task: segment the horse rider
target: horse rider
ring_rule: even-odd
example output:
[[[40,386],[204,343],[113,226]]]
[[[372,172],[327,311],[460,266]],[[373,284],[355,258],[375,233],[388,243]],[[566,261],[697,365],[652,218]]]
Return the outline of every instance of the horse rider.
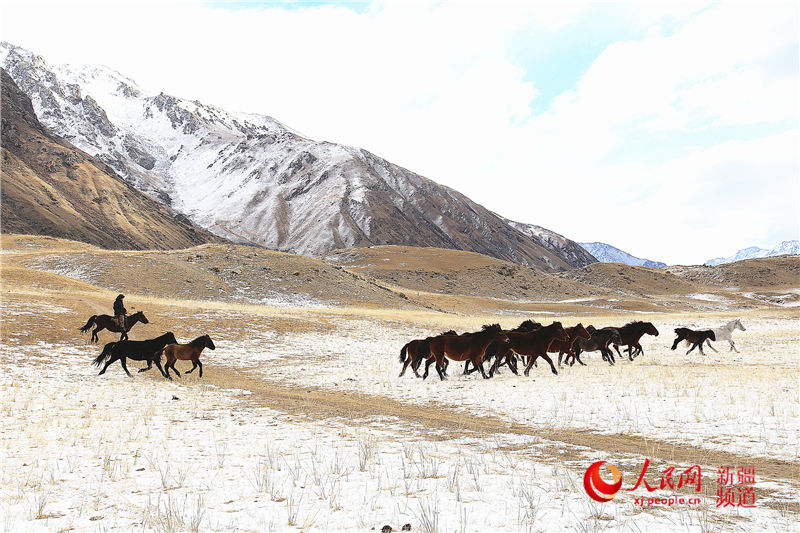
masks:
[[[113,310],[117,324],[123,332],[127,331],[126,328],[126,317],[127,311],[123,304],[124,294],[119,294],[116,298],[113,305]]]

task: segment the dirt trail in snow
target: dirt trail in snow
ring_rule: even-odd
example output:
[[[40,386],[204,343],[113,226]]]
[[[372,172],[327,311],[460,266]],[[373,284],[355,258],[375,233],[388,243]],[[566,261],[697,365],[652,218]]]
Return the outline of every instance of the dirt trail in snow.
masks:
[[[318,419],[341,418],[354,422],[379,417],[397,418],[407,431],[422,431],[430,438],[442,438],[443,433],[449,438],[481,435],[492,436],[500,434],[522,435],[540,438],[554,443],[560,460],[575,458],[574,452],[557,447],[561,443],[607,453],[609,458],[621,454],[633,454],[645,456],[654,461],[661,460],[672,465],[710,465],[753,466],[761,479],[785,480],[795,485],[799,484],[800,463],[755,456],[749,456],[702,448],[686,444],[675,444],[632,435],[602,433],[578,429],[534,427],[507,421],[494,417],[465,414],[441,405],[411,405],[390,398],[345,391],[335,391],[307,386],[287,386],[250,375],[246,372],[222,367],[216,367],[204,374],[203,381],[225,388],[245,389],[252,392],[251,400],[273,409]],[[795,501],[792,510],[800,513],[800,506]]]

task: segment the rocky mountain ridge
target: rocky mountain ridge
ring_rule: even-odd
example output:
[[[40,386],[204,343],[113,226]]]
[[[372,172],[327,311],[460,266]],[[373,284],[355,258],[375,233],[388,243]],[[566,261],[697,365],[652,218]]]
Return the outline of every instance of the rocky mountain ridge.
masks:
[[[559,271],[587,264],[594,258],[575,251],[578,246],[567,239],[543,239],[493,213],[463,195],[361,149],[308,139],[269,117],[230,111],[160,93],[149,93],[128,78],[106,67],[49,66],[41,57],[5,42],[0,45],[0,62],[29,97],[43,125],[109,165],[135,187],[164,202],[207,230],[233,241],[258,244],[273,249],[311,255],[323,255],[333,249],[388,244],[468,250],[550,271]]]

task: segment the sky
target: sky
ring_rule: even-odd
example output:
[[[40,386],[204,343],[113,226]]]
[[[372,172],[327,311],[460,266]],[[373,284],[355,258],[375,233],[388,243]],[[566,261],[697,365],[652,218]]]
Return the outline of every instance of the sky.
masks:
[[[412,2],[200,2],[39,2],[2,2],[0,38],[42,55],[48,63],[101,64],[114,68],[148,89],[235,110],[267,114],[310,138],[360,147],[462,193],[507,219],[543,226],[579,242],[603,241],[637,256],[673,264],[695,264],[754,245],[769,249],[800,234],[800,186],[798,176],[798,4],[761,2],[639,2],[633,3],[460,1]]]

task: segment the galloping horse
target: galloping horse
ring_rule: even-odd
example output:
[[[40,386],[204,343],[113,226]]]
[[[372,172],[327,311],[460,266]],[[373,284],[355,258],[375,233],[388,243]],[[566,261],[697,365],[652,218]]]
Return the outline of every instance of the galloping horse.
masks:
[[[115,317],[107,315],[92,315],[84,327],[78,329],[83,333],[87,333],[94,324],[95,328],[91,335],[91,342],[98,342],[99,339],[97,333],[103,329],[107,329],[112,332],[121,333],[120,341],[128,339],[127,330],[130,330],[138,321],[148,325],[149,322],[142,311],[139,311],[127,317],[126,318],[126,331],[122,330],[117,323]]]
[[[699,348],[700,353],[704,355],[703,348],[703,343],[708,339],[716,341],[716,337],[714,331],[710,330],[692,330],[688,328],[676,328],[674,332],[678,335],[670,349],[675,350],[680,341],[685,340],[693,346],[686,352],[687,356],[694,348]]]
[[[401,348],[399,361],[404,364],[399,377],[403,376],[409,364],[416,377],[421,377],[418,372],[419,366],[423,360],[427,360],[426,372],[430,364],[436,360],[430,355],[429,344],[434,337],[428,337],[424,339],[417,339],[410,341]],[[440,335],[457,335],[456,331],[450,330]],[[447,376],[446,369],[448,365],[446,360],[444,372]]]
[[[142,372],[151,368],[153,361],[163,376],[168,377],[161,365],[160,360],[161,351],[166,345],[178,342],[172,332],[168,332],[156,338],[144,341],[138,341],[124,340],[107,343],[99,356],[93,360],[93,364],[99,367],[104,359],[109,359],[98,375],[104,374],[109,365],[115,361],[120,360],[122,367],[128,376],[132,377],[126,366],[126,358],[148,362],[148,368],[138,370]]]
[[[643,353],[643,349],[639,341],[644,334],[658,336],[659,332],[651,322],[633,321],[617,329],[620,335],[622,342],[619,344],[615,343],[613,345],[618,355],[621,356],[619,349],[620,344],[628,347],[627,351],[630,362],[635,357]]]
[[[466,335],[440,335],[430,340],[430,353],[436,362],[436,368],[441,380],[445,379],[443,372],[446,357],[456,361],[470,360],[474,366],[480,370],[483,377],[488,379],[483,366],[483,360],[488,346],[495,341],[508,341],[507,336],[502,330],[499,324],[484,325],[480,332]],[[427,366],[423,379],[427,377]]]
[[[574,355],[573,347],[574,343],[580,338],[584,339],[588,339],[592,336],[583,325],[580,323],[575,326],[565,328],[565,330],[569,336],[567,340],[563,341],[557,339],[553,341],[548,349],[548,352],[559,352],[558,361],[558,366],[561,368],[563,354]]]
[[[177,359],[186,360],[191,360],[193,364],[192,368],[185,373],[190,374],[194,369],[199,367],[199,377],[202,377],[202,363],[200,363],[199,357],[205,347],[215,351],[215,346],[209,335],[203,335],[186,344],[179,344],[175,343],[165,346],[162,351],[166,358],[166,362],[164,368],[168,379],[172,379],[169,373],[170,366],[179,378],[181,375],[174,366]]]
[[[500,366],[506,365],[511,369],[514,374],[518,375],[517,369],[516,356],[513,352],[508,352],[503,354],[497,353],[500,347],[500,343],[492,343],[487,350],[484,361],[488,361],[497,356],[501,356],[491,368],[490,376],[499,371]],[[518,326],[510,330],[503,330],[504,333],[513,332],[528,332],[537,330],[543,328],[542,324],[530,319],[526,319]],[[473,372],[478,369],[467,370],[468,362],[466,362],[464,372],[465,374]]]
[[[490,374],[494,372],[503,360],[507,360],[515,353],[521,356],[528,356],[528,361],[524,373],[528,377],[531,368],[538,357],[542,357],[550,364],[553,374],[558,374],[552,361],[546,353],[554,340],[568,341],[569,336],[560,322],[554,322],[549,325],[533,331],[525,332],[507,332],[508,346],[505,351],[500,350]],[[513,369],[509,363],[509,367]]]
[[[711,328],[715,335],[716,340],[727,340],[730,345],[730,350],[735,351],[739,353],[738,349],[736,349],[732,338],[732,334],[735,329],[746,331],[745,327],[741,323],[740,319],[736,319],[729,322],[725,325],[719,328]],[[711,344],[710,340],[706,338],[706,343],[713,351],[718,352]]]
[[[622,344],[622,341],[619,332],[616,328],[603,328],[592,331],[590,339],[580,339],[576,340],[573,350],[574,354],[570,362],[571,367],[576,360],[582,365],[586,366],[580,358],[581,352],[600,351],[603,357],[609,364],[614,365],[614,361],[613,352],[607,347],[612,343]],[[567,355],[566,361],[571,356]]]

